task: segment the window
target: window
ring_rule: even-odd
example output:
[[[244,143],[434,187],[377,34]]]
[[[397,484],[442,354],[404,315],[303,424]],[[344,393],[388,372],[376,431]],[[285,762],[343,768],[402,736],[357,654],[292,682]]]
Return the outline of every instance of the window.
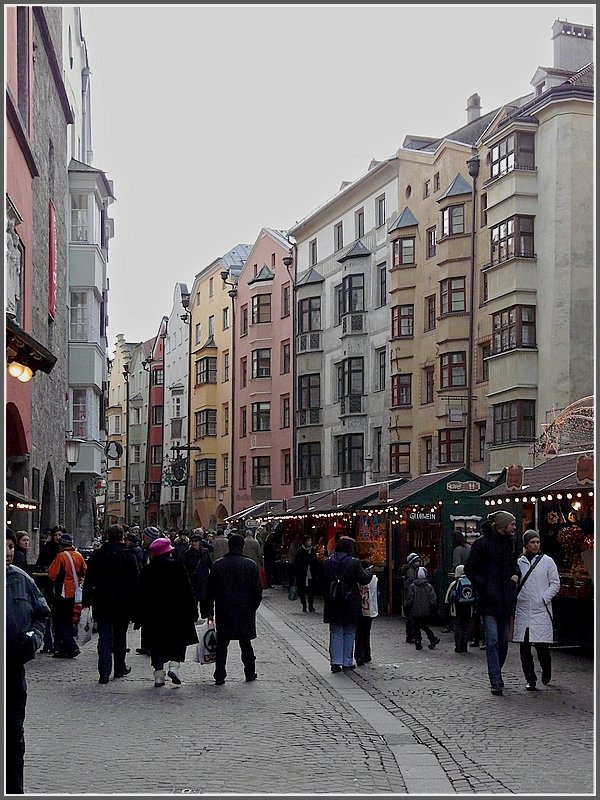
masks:
[[[433,183],[433,188],[434,192],[439,191],[440,187],[440,176],[439,172],[434,174]]]
[[[480,227],[483,228],[487,226],[487,193],[482,193],[480,196]]]
[[[423,197],[424,198],[428,198],[431,194],[431,180],[427,180],[424,182]]]
[[[343,223],[339,221],[334,227],[334,251],[340,251],[343,247]]]
[[[229,318],[229,314],[230,310],[229,307],[225,307],[222,311],[222,326],[223,330],[227,330],[228,329],[230,325]]]
[[[316,265],[318,260],[317,249],[317,241],[318,240],[314,239],[309,242],[309,265],[312,266]]]
[[[247,386],[247,358],[245,357],[240,359],[240,379],[241,387],[244,388]]]
[[[343,278],[342,291],[343,313],[350,313],[364,310],[364,277],[361,273],[360,275],[348,275]]]
[[[70,339],[74,341],[87,341],[88,337],[88,317],[87,296],[87,292],[71,292],[70,297]]]
[[[400,374],[391,376],[391,403],[392,407],[410,406],[412,403],[412,374]]]
[[[428,331],[436,329],[436,297],[434,294],[424,298],[425,305],[424,314],[424,330]]]
[[[445,314],[459,312],[464,312],[466,307],[465,302],[465,277],[448,278],[440,282],[440,300],[441,314]]]
[[[209,281],[209,297],[213,298],[214,294],[214,278],[210,276]]]
[[[281,428],[290,428],[290,399],[289,395],[281,396]]]
[[[163,405],[156,405],[152,407],[152,415],[151,419],[152,421],[152,425],[163,425]]]
[[[392,244],[392,267],[395,268],[405,266],[413,266],[415,263],[415,237],[407,237],[405,238],[397,239]]]
[[[270,456],[260,456],[252,458],[252,486],[267,486],[271,484],[270,469]]]
[[[459,351],[445,354],[440,357],[440,364],[441,368],[440,372],[441,382],[440,384],[442,389],[466,386],[466,351]]]
[[[386,382],[386,348],[384,347],[375,351],[375,364],[376,368],[375,383],[375,391],[381,391],[385,390]]]
[[[479,359],[480,363],[479,378],[480,382],[485,382],[489,381],[489,363],[487,360],[491,354],[491,346],[489,342],[487,342],[479,346]]]
[[[298,329],[299,333],[304,333],[312,331],[321,331],[321,300],[318,296],[301,300],[298,303]]]
[[[343,311],[343,305],[342,286],[340,285],[334,288],[334,326],[340,325],[342,321]]]
[[[229,405],[224,403],[222,407],[223,415],[223,435],[229,435]]]
[[[252,351],[252,378],[271,377],[271,348],[265,348]]]
[[[432,470],[432,441],[433,443],[432,437],[423,437],[422,442],[423,464],[425,474],[426,473],[430,473]]]
[[[247,407],[243,405],[240,409],[240,437],[242,438],[246,437],[247,433]]]
[[[202,327],[201,323],[196,323],[195,328],[195,339],[194,337],[195,344],[200,344],[201,338],[201,333]]]
[[[337,471],[339,475],[353,473],[363,473],[364,460],[363,434],[348,434],[336,438],[337,450]]]
[[[320,379],[321,377],[319,373],[298,376],[298,410],[303,410],[313,408],[320,408]]]
[[[535,135],[530,132],[516,132],[494,145],[491,150],[490,157],[491,169],[490,174],[492,178],[502,175],[514,169],[533,169],[535,165],[534,151]]]
[[[290,289],[290,284],[282,285],[281,296],[281,317],[286,317],[290,315],[291,305],[290,296],[291,298]]]
[[[412,337],[414,333],[414,305],[403,305],[392,307],[392,338],[407,337]]]
[[[283,342],[281,346],[281,359],[280,361],[281,365],[280,370],[281,374],[286,374],[290,373],[291,367],[291,354],[290,341],[286,342]]]
[[[131,446],[131,463],[137,464],[141,463],[141,444],[135,444]]]
[[[121,498],[121,481],[109,481],[109,489],[108,502],[120,502]]]
[[[223,486],[229,486],[229,457],[226,453],[222,456]]]
[[[248,313],[248,304],[241,306],[240,336],[244,336],[248,334],[248,322],[249,318]]]
[[[73,437],[78,438],[87,439],[87,402],[86,389],[72,389],[72,432]],[[120,431],[120,416],[114,416],[110,419],[118,420],[119,424],[115,424],[115,429],[113,433],[118,434]]]
[[[377,228],[384,225],[386,221],[386,200],[385,194],[380,196],[375,199],[376,221]]]
[[[164,383],[164,372],[162,368],[157,368],[152,370],[152,383],[154,386],[163,385]]]
[[[440,464],[456,464],[463,463],[464,457],[464,429],[456,428],[444,429],[439,431],[439,460]]]
[[[298,478],[310,478],[321,477],[321,447],[320,442],[311,442],[309,443],[303,443],[298,445]]]
[[[208,320],[208,329],[209,338],[214,337],[215,327],[215,321],[214,316],[210,316]]]
[[[216,409],[205,409],[195,413],[195,439],[203,438],[207,436],[217,436],[217,413]]]
[[[535,348],[536,344],[535,315],[535,306],[514,306],[492,315],[493,347],[493,354],[507,351],[516,348]]]
[[[365,228],[365,222],[364,207],[355,212],[355,238],[358,239],[362,238],[364,236]]]
[[[373,429],[373,472],[378,473],[382,471],[382,463],[381,459],[382,445],[382,428],[378,427]]]
[[[377,275],[378,279],[377,290],[378,295],[377,300],[377,305],[380,307],[387,305],[387,266],[385,262],[381,264],[377,265]]]
[[[223,382],[229,381],[229,371],[230,367],[229,352],[225,352],[223,355]]]
[[[494,422],[493,441],[494,445],[523,442],[529,442],[535,440],[535,400],[516,400],[499,404],[493,406],[493,418]]]
[[[364,394],[363,358],[350,358],[343,361],[338,367],[338,398],[353,396],[360,396]]]
[[[291,454],[289,450],[281,451],[281,474],[282,484],[291,484]]]
[[[442,235],[445,237],[464,233],[464,205],[455,205],[447,208],[442,211]]]
[[[172,397],[172,417],[177,418],[181,417],[181,397]]]
[[[75,243],[92,244],[101,244],[101,235],[102,231],[100,210],[96,202],[93,194],[79,193],[74,192],[70,194],[71,202],[71,214],[70,241]]]
[[[478,460],[482,461],[485,459],[486,441],[486,422],[477,424],[478,432]]]
[[[151,465],[162,465],[163,455],[163,445],[152,445],[151,448]]]
[[[211,487],[216,486],[216,459],[201,459],[195,463],[196,472],[195,477],[195,488]]]
[[[489,297],[488,275],[485,271],[481,273],[482,280],[481,283],[481,303],[484,304],[488,301]]]
[[[428,259],[433,257],[436,255],[437,235],[437,227],[432,227],[426,231],[426,258]]]
[[[247,476],[246,472],[247,470],[247,466],[246,457],[241,457],[239,462],[240,466],[239,475],[239,489],[245,489],[247,485]]]
[[[252,297],[252,324],[265,323],[271,322],[271,294],[261,294]]]
[[[491,264],[497,264],[513,257],[529,258],[534,256],[534,217],[516,216],[502,222],[491,228]]]
[[[410,442],[405,442],[403,443],[394,443],[390,444],[390,474],[394,475],[410,473]]]
[[[211,383],[216,385],[217,381],[217,357],[205,357],[196,361],[196,385]]]
[[[426,367],[423,371],[423,403],[433,403],[435,387],[435,367]]]
[[[138,425],[142,423],[142,409],[138,407],[132,407],[130,410],[131,421],[131,425]]]
[[[271,405],[270,402],[260,402],[252,404],[252,432],[263,431],[267,431],[271,429],[270,422],[270,409]]]

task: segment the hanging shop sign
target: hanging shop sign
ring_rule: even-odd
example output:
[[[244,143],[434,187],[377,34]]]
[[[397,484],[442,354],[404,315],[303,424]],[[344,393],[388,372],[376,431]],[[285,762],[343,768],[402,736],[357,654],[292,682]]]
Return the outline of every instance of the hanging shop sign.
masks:
[[[593,454],[589,455],[583,454],[577,458],[576,467],[576,474],[577,484],[583,486],[593,485],[594,481],[594,458]]]
[[[413,511],[408,513],[408,519],[415,521],[423,521],[438,522],[438,513],[436,509],[432,511]]]
[[[454,492],[476,492],[480,491],[481,486],[480,482],[476,481],[449,481],[446,485],[447,491]]]
[[[524,469],[522,464],[513,464],[507,469],[506,482],[507,490],[516,491],[521,490],[523,483],[523,479]]]

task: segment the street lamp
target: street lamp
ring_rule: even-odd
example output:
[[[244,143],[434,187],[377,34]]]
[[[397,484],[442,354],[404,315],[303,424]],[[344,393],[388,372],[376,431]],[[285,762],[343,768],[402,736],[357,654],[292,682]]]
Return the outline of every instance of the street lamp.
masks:
[[[230,496],[231,500],[230,514],[234,512],[235,480],[234,450],[235,432],[235,420],[236,416],[235,405],[235,380],[237,367],[236,360],[236,350],[235,346],[236,340],[235,317],[235,299],[237,295],[237,280],[228,280],[230,274],[229,270],[223,269],[220,274],[223,284],[230,287],[228,294],[231,299],[232,315],[231,327],[232,331],[231,346],[231,402],[230,425],[230,452],[229,477],[231,488]]]
[[[473,410],[474,357],[474,339],[475,281],[476,245],[476,181],[479,173],[480,165],[479,157],[476,153],[466,161],[469,175],[472,179],[472,203],[471,238],[470,285],[470,296],[468,346],[469,354],[467,385],[467,421],[465,466],[467,470],[471,469],[472,424]]]
[[[125,485],[124,508],[124,521],[127,526],[129,523],[129,501],[131,497],[129,490],[129,409],[130,393],[129,380],[130,376],[129,363],[124,363],[122,372],[125,382],[126,392],[126,396],[125,413],[126,411],[125,428],[126,443],[125,450]]]
[[[67,463],[70,467],[74,467],[77,463],[79,459],[81,445],[84,440],[76,438],[67,438],[65,441],[66,457]]]

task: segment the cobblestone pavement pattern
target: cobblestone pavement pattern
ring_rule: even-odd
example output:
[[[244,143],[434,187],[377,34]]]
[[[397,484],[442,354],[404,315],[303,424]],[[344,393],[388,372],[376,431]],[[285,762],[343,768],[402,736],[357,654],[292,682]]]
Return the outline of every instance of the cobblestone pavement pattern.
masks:
[[[131,675],[99,686],[96,665],[96,634],[74,661],[38,654],[28,667],[29,691],[26,730],[25,792],[33,794],[335,794],[358,795],[411,794],[549,794],[594,795],[594,661],[579,650],[553,650],[553,681],[535,693],[525,692],[517,645],[511,644],[504,672],[506,686],[503,698],[490,695],[484,652],[472,647],[467,655],[455,654],[452,634],[438,633],[442,641],[433,652],[406,644],[402,618],[381,616],[372,623],[373,662],[351,673],[331,674],[327,654],[328,626],[323,623],[319,598],[316,614],[302,614],[299,601],[290,602],[281,586],[266,590],[258,613],[257,682],[245,683],[237,642],[231,643],[226,685],[214,686],[211,666],[191,662],[191,647],[182,668],[183,686],[154,689],[150,659],[135,653],[140,633],[129,630]]]

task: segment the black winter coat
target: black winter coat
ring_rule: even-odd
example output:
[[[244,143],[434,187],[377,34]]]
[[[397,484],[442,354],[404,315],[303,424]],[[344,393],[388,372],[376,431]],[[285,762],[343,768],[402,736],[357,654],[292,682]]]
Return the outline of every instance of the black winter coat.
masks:
[[[229,640],[246,640],[256,638],[256,611],[262,601],[262,591],[257,563],[240,552],[229,552],[214,562],[207,585],[206,606],[210,609],[209,616],[214,612],[216,633]]]
[[[209,574],[212,567],[212,560],[208,549],[202,545],[198,550],[191,546],[188,550],[183,553],[181,560],[189,576],[196,599],[200,602],[204,601],[206,595],[206,591]]]
[[[474,541],[464,567],[466,576],[470,579],[474,587],[477,599],[477,607],[480,614],[501,617],[507,617],[514,613],[516,605],[517,585],[510,576],[520,574],[517,565],[514,539],[497,533],[488,523],[483,523],[482,528],[483,535]]]
[[[94,619],[99,620],[132,619],[138,578],[138,567],[134,554],[121,543],[115,542],[107,542],[90,554],[87,564],[87,569],[82,588],[82,606],[91,606]]]
[[[296,576],[296,580],[297,586],[306,586],[307,582],[307,575],[309,567],[311,574],[310,579],[315,582],[318,578],[320,565],[316,553],[316,548],[313,547],[309,550],[304,547],[300,547],[297,551],[295,560]]]
[[[352,557],[346,553],[334,553],[323,563],[324,610],[323,617],[324,623],[345,624],[357,624],[362,617],[362,601],[358,586],[370,583],[372,576],[372,572],[367,572],[362,566],[359,559]],[[342,579],[347,592],[345,599],[341,605],[329,598],[329,588],[332,581],[338,577]]]
[[[149,648],[159,650],[165,657],[181,648],[198,642],[195,623],[198,618],[197,602],[188,576],[182,563],[174,560],[168,554],[153,559],[140,571],[134,620],[135,629],[142,628],[142,634]]]

